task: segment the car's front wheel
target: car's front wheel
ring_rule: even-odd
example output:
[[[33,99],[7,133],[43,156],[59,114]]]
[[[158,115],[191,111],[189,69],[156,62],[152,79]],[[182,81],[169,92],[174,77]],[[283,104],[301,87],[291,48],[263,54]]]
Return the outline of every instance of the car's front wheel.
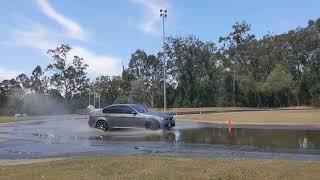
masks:
[[[108,126],[107,122],[103,120],[99,120],[98,122],[97,120],[96,127],[96,128],[103,131],[107,131],[108,130]]]
[[[160,128],[160,124],[156,121],[147,121],[145,125],[146,130],[147,129],[154,130],[158,130]]]

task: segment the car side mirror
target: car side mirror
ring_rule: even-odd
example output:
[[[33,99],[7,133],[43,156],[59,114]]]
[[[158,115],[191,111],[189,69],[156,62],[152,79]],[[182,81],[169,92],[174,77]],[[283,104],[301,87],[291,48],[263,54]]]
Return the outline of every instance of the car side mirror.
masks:
[[[130,113],[136,115],[138,113],[134,111],[133,111]]]

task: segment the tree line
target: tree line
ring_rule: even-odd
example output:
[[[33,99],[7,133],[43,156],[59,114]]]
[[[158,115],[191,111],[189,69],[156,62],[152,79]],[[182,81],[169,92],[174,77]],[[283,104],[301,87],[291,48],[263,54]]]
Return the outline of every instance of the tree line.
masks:
[[[89,93],[93,92],[100,95],[101,107],[114,103],[141,103],[151,107],[163,107],[163,59],[166,58],[167,80],[167,99],[168,107],[234,106],[265,107],[274,107],[298,105],[309,105],[320,106],[320,19],[316,20],[309,20],[307,27],[300,27],[283,34],[276,35],[268,34],[259,39],[252,33],[250,24],[244,22],[236,22],[232,27],[232,31],[228,34],[219,38],[218,42],[203,41],[193,35],[180,37],[170,37],[166,38],[165,50],[155,54],[147,54],[143,49],[137,49],[131,56],[128,67],[118,76],[101,76],[91,81],[86,74],[88,66],[81,57],[74,56],[71,64],[67,64],[67,57],[72,48],[68,44],[64,44],[54,49],[47,50],[54,62],[44,69],[38,65],[29,76],[21,74],[14,79],[1,81],[0,86],[0,113],[13,113],[26,111],[26,99],[36,95],[61,104],[65,108],[72,112],[87,107]]]

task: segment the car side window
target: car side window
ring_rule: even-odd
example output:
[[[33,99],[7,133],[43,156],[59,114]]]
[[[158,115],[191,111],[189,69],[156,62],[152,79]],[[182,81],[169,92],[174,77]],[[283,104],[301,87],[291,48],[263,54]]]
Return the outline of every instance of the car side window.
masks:
[[[133,110],[134,111],[131,107],[125,106],[120,106],[119,109],[119,113],[124,114],[132,114]]]
[[[104,111],[101,112],[105,113],[118,114],[132,114],[133,110],[134,111],[131,107],[125,106],[110,106],[112,107],[108,107],[102,110]]]
[[[109,107],[108,107],[102,110],[104,111],[101,112],[106,113],[117,113],[115,107],[113,106]]]

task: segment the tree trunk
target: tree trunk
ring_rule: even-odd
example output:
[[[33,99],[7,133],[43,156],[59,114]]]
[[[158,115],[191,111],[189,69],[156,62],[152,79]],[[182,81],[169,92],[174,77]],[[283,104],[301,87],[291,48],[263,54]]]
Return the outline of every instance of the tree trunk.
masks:
[[[281,101],[277,93],[275,96],[275,98],[280,108],[281,107],[282,107]]]
[[[288,89],[287,96],[288,94],[288,99],[287,106],[290,106],[290,102],[291,104],[290,99],[290,91]]]
[[[275,105],[275,99],[274,101],[275,97],[274,99],[274,93],[272,93],[272,102],[271,107],[274,107]]]
[[[232,94],[233,92],[232,98],[233,106],[236,106],[235,97],[235,92],[236,94],[235,89],[235,71],[233,74],[233,81],[232,85],[233,89],[232,87],[233,91]]]
[[[295,95],[297,103],[297,106],[300,106],[300,102],[298,96],[299,95]]]
[[[154,108],[154,89],[152,89],[151,103],[151,107]]]

